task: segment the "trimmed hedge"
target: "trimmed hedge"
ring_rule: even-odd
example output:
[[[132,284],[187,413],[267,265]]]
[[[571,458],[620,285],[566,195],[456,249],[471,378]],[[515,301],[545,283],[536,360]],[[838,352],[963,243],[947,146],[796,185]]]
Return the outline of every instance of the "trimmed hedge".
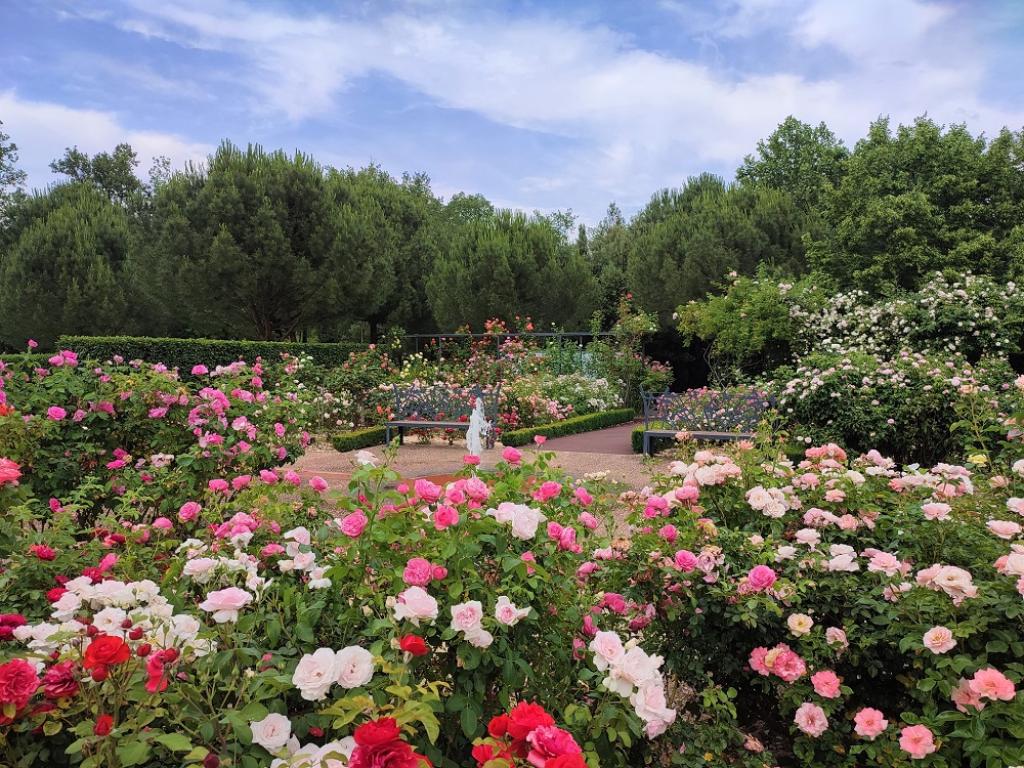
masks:
[[[572,417],[560,421],[528,428],[503,432],[499,438],[504,446],[520,446],[532,443],[534,436],[541,435],[551,438],[587,432],[628,422],[635,418],[635,412],[628,407]]]
[[[633,430],[631,436],[632,452],[639,454],[643,452],[643,439],[644,427],[641,425]],[[673,438],[657,437],[651,437],[651,447],[652,455],[657,452],[659,445],[674,444],[675,440]]]
[[[309,356],[319,365],[328,367],[339,366],[347,360],[350,353],[364,350],[367,345],[351,342],[329,343],[273,342],[238,340],[186,339],[122,336],[116,337],[82,336],[60,336],[56,343],[57,348],[75,351],[83,358],[104,361],[119,355],[126,360],[141,359],[150,363],[161,363],[187,374],[194,365],[203,364],[211,367],[230,364],[240,359],[251,363],[259,356],[267,363],[277,363],[281,353]]]
[[[331,442],[336,451],[343,452],[358,450],[384,444],[386,433],[385,426],[375,426],[336,434],[331,437]]]

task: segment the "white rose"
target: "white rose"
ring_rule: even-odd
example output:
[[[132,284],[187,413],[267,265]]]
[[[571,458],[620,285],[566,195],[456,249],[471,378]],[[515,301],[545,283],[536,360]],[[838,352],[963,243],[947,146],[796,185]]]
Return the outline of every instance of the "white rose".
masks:
[[[478,601],[468,601],[468,602],[457,604],[450,607],[452,618],[451,626],[454,630],[469,634],[481,628],[481,624],[483,616],[482,604]]]
[[[332,685],[337,681],[341,670],[341,664],[336,653],[330,648],[320,648],[312,654],[306,654],[300,660],[292,676],[292,683],[300,690],[302,698],[309,701],[317,701],[324,698]]]
[[[356,688],[366,684],[372,679],[374,672],[373,654],[359,646],[348,646],[337,653],[338,668],[337,681],[341,686],[347,689]]]
[[[407,589],[398,595],[394,607],[394,615],[396,620],[408,619],[418,627],[421,620],[428,620],[432,622],[438,617],[438,605],[436,600],[421,587],[415,586]]]
[[[252,741],[270,752],[275,752],[283,748],[288,742],[291,732],[291,723],[286,716],[272,713],[259,721],[253,721],[249,723],[252,734]]]
[[[523,506],[516,509],[512,521],[512,535],[521,540],[531,540],[536,534],[537,528],[540,522],[546,520],[545,515],[538,510],[528,507]]]

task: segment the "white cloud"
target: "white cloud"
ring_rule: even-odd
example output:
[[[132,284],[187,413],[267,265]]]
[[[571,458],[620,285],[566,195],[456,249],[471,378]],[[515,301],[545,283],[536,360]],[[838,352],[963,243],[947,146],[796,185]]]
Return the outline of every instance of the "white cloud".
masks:
[[[90,154],[111,150],[120,142],[128,142],[137,153],[140,163],[139,174],[145,175],[153,156],[167,155],[177,168],[189,161],[202,162],[213,149],[210,145],[194,142],[176,135],[162,132],[131,129],[125,126],[111,113],[89,109],[77,109],[54,103],[20,99],[14,91],[0,91],[0,119],[4,124],[4,130],[19,147],[20,165],[28,174],[30,187],[42,187],[59,179],[49,169],[49,162],[63,155],[65,147],[76,146]]]
[[[600,25],[586,25],[550,15],[499,17],[490,12],[433,7],[429,11],[405,10],[384,15],[291,14],[236,0],[130,0],[135,13],[119,14],[120,26],[190,48],[214,49],[240,57],[239,79],[256,111],[298,122],[313,118],[330,120],[352,82],[373,72],[394,78],[444,107],[469,111],[500,124],[567,137],[573,147],[561,160],[543,162],[524,157],[522,176],[503,194],[538,199],[538,208],[557,197],[593,216],[611,198],[629,205],[641,204],[653,190],[710,167],[728,172],[789,113],[811,122],[825,121],[849,142],[863,135],[869,122],[884,113],[903,123],[924,112],[943,122],[969,120],[976,131],[1024,124],[1024,109],[1001,109],[983,99],[986,47],[972,36],[971,7],[917,0],[737,0],[685,18],[685,6],[671,0],[663,2],[689,30],[730,45],[775,45],[829,60],[827,68],[812,69],[791,56],[787,66],[746,72],[704,64],[697,58],[639,49],[629,36]],[[433,168],[434,177],[443,176],[444,168]]]

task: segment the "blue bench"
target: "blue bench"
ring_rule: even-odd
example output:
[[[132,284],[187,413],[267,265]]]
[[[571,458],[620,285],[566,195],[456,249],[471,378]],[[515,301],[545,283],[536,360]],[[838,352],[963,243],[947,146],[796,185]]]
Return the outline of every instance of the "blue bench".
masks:
[[[760,418],[773,406],[771,398],[759,392],[742,392],[726,390],[714,393],[714,404],[706,401],[699,405],[694,401],[699,399],[685,393],[675,393],[667,390],[656,394],[641,390],[644,422],[643,441],[643,454],[649,456],[652,452],[652,443],[655,438],[673,439],[682,431],[699,441],[720,442],[752,438]]]

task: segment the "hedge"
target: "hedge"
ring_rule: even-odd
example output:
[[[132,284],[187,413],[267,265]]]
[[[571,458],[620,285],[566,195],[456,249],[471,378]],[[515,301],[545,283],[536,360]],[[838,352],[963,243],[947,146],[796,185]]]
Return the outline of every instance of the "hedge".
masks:
[[[12,366],[39,367],[45,367],[51,355],[47,354],[31,353],[0,353],[0,361]]]
[[[331,437],[331,443],[337,451],[344,452],[363,449],[385,443],[386,430],[384,426],[375,426],[336,434]]]
[[[312,357],[315,363],[328,367],[341,365],[354,352],[364,350],[366,345],[352,342],[328,343],[273,342],[238,340],[186,339],[121,336],[115,337],[86,336],[60,336],[56,343],[58,349],[67,349],[77,352],[82,358],[104,361],[119,355],[126,360],[141,359],[150,363],[162,363],[186,373],[197,363],[211,367],[230,364],[240,359],[250,363],[260,356],[266,362],[278,362],[281,352]]]
[[[572,417],[564,420],[534,427],[503,432],[500,439],[504,446],[521,446],[531,443],[534,437],[540,435],[551,438],[587,432],[628,422],[635,418],[635,412],[628,408],[623,408]]]

